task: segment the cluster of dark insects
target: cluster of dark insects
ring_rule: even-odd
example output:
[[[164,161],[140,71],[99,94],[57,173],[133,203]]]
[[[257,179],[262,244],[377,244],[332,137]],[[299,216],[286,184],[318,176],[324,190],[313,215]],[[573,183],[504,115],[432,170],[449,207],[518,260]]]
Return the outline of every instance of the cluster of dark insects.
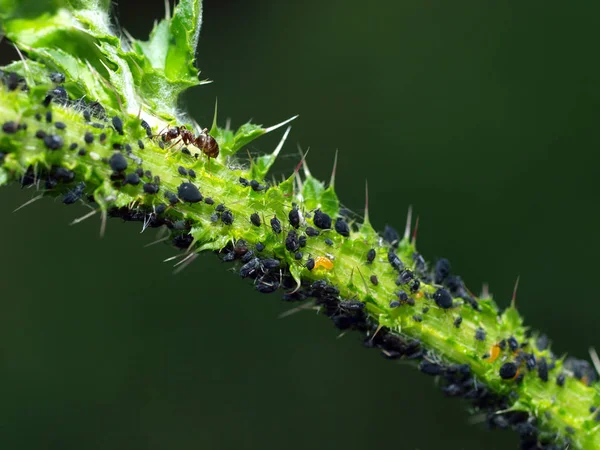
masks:
[[[238,261],[240,277],[254,280],[255,288],[261,293],[271,293],[281,288],[287,290],[282,299],[291,302],[314,299],[314,305],[330,318],[339,330],[357,330],[364,335],[366,346],[379,349],[386,358],[419,361],[419,369],[426,374],[438,377],[445,395],[468,398],[477,409],[485,413],[490,426],[497,428],[514,428],[521,436],[521,448],[554,450],[560,448],[540,434],[535,418],[524,412],[510,411],[511,399],[494,393],[477,381],[468,364],[458,365],[445,363],[422,346],[420,341],[396,334],[378,324],[366,311],[365,302],[341,297],[339,290],[324,280],[311,281],[304,277],[298,286],[285,260],[267,252],[267,247],[259,241],[254,247],[245,241],[239,240],[227,245],[220,253],[223,261]],[[460,277],[452,274],[448,259],[439,259],[430,273],[421,254],[412,253],[412,265],[409,269],[396,253],[401,236],[387,225],[383,236],[385,253],[372,248],[365,252],[364,264],[372,268],[385,261],[394,273],[399,289],[389,304],[390,308],[417,306],[415,300],[423,297],[420,282],[438,285],[435,293],[427,298],[444,311],[457,307],[454,300],[458,298],[475,310],[480,310],[478,302],[467,289]],[[283,247],[294,256],[294,264],[302,264],[310,272],[317,270],[328,271],[334,269],[334,259],[332,255],[304,257],[308,238],[321,239],[328,247],[335,244],[328,234],[330,230],[347,239],[353,230],[344,217],[333,218],[319,209],[303,214],[295,204],[288,214],[289,228],[275,215],[266,219],[254,211],[247,220],[255,227],[269,230],[281,238]],[[166,226],[172,233],[172,245],[189,251],[194,241],[191,231],[193,225],[189,220],[172,219],[167,210],[179,203],[197,204],[201,202],[214,208],[210,217],[212,223],[219,221],[230,227],[235,219],[232,211],[209,197],[205,197],[191,181],[184,181],[177,187],[177,193],[164,191],[165,204],[158,202],[152,207],[147,206],[112,208],[108,214],[129,221],[143,221],[145,227]],[[519,343],[515,337],[510,336],[494,344],[483,358],[492,363],[502,355],[506,356],[498,371],[498,376],[507,382],[521,383],[527,371],[535,371],[543,383],[551,381],[549,372],[555,368],[556,360],[553,355],[537,358],[528,348],[529,340]],[[122,186],[141,186],[146,195],[157,195],[160,190],[160,178],[141,168],[142,161],[134,158],[130,144],[113,144],[114,152],[105,162],[112,172],[111,179]],[[75,172],[59,166],[36,172],[30,166],[21,180],[24,186],[44,181],[46,189],[64,193],[63,203],[72,204],[85,197],[86,183],[77,179]],[[37,113],[36,119],[47,127],[34,133],[51,152],[67,148],[81,156],[87,156],[86,147],[97,141],[104,143],[108,137],[105,132],[86,131],[80,143],[65,144],[62,132],[67,125],[53,120],[51,109],[44,114]],[[206,128],[197,136],[183,126],[172,127],[154,136],[148,124],[142,121],[147,136],[172,145],[194,145],[210,159],[219,156],[219,145]],[[84,120],[97,130],[105,129],[107,118],[103,107],[96,102],[71,101],[62,86],[54,86],[42,103],[46,107],[55,102],[83,111]],[[598,378],[588,362],[569,357],[554,380],[559,387],[564,386],[567,375],[589,385]],[[28,90],[23,79],[14,75],[0,73],[2,83],[10,89]],[[2,124],[2,132],[8,134],[28,131],[26,124],[10,121]],[[240,183],[259,193],[268,189],[257,181],[240,178]],[[111,119],[112,126],[119,136],[124,135],[123,121],[116,116]],[[476,328],[473,339],[481,343],[489,339],[484,328]],[[430,307],[424,307],[411,317],[416,322],[422,322]],[[196,179],[195,171],[179,166],[178,175]],[[535,342],[539,352],[547,350],[548,342],[541,337]],[[600,405],[591,405],[590,411],[600,423]],[[461,327],[462,316],[456,316],[451,324],[457,329]],[[64,77],[54,73],[51,78],[54,83],[64,83]],[[368,278],[375,288],[380,283],[377,275],[373,274]],[[131,160],[138,164],[137,168],[130,168]],[[145,144],[139,139],[138,146],[142,150]],[[306,219],[311,219],[314,227],[307,224]],[[0,152],[0,163],[4,154]]]

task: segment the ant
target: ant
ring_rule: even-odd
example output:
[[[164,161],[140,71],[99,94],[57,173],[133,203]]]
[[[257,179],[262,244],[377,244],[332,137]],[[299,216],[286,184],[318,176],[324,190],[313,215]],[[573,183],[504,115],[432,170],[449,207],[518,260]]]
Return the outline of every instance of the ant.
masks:
[[[208,133],[208,129],[204,129],[201,134],[195,137],[192,132],[183,126],[177,126],[167,129],[166,131],[159,134],[164,143],[178,140],[172,144],[175,145],[181,141],[185,145],[193,145],[200,149],[209,158],[216,158],[219,154],[219,146],[216,140]]]

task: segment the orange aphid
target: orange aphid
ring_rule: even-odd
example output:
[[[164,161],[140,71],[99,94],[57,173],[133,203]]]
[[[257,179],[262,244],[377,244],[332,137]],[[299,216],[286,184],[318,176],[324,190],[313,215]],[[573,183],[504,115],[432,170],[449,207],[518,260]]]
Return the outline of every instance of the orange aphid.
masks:
[[[416,299],[420,299],[423,298],[424,294],[420,291],[416,293],[415,296]]]
[[[492,346],[490,353],[489,361],[492,363],[498,358],[501,352],[501,349],[499,345],[496,344]]]
[[[334,265],[333,261],[326,257],[320,256],[318,256],[314,259],[315,263],[315,268],[323,268],[327,270],[331,270],[334,266]]]

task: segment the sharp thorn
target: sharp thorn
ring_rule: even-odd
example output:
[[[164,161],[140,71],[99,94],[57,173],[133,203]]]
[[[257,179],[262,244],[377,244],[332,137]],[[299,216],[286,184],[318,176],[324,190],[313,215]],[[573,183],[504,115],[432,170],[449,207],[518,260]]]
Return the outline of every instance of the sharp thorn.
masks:
[[[368,209],[369,211],[369,197],[368,186],[368,182],[369,181],[365,180],[365,202],[364,219],[364,223],[370,223]]]
[[[408,240],[410,236],[411,227],[412,221],[412,205],[410,205],[408,209],[406,227],[405,226],[404,240]]]
[[[330,186],[333,187],[334,187],[336,171],[337,170],[338,154],[338,150],[336,149],[334,160],[333,168],[330,182]]]
[[[594,347],[590,347],[589,350],[590,357],[594,366],[595,369],[598,375],[600,375],[600,359]]]
[[[272,155],[275,159],[279,154],[291,130],[291,126],[288,126],[276,148],[272,154]]]
[[[75,225],[87,219],[95,214],[96,214],[97,210],[92,210],[87,214],[78,218],[74,219],[69,225]]]
[[[513,291],[513,294],[511,302],[511,306],[512,308],[516,308],[516,299],[517,291],[519,283],[520,276],[518,276],[515,283]]]
[[[299,153],[300,151],[301,158],[300,162],[296,165],[295,171],[297,174],[302,166],[304,173],[304,174],[307,178],[311,176],[311,174],[306,163],[306,158],[310,149],[309,147],[303,156],[301,149],[298,147]]]
[[[217,122],[218,104],[218,100],[219,99],[215,98],[215,106],[213,119],[213,123],[210,131],[217,130]]]
[[[419,224],[419,216],[417,216],[415,226],[413,231],[412,240],[412,245],[415,246],[416,246],[417,235]]]
[[[296,115],[278,124],[272,126],[265,129],[265,133],[268,133],[282,126],[283,126],[292,121],[298,117],[298,115]]]
[[[18,211],[23,208],[29,205],[42,198],[43,196],[43,194],[39,194],[23,204],[14,210],[13,209],[13,213]]]

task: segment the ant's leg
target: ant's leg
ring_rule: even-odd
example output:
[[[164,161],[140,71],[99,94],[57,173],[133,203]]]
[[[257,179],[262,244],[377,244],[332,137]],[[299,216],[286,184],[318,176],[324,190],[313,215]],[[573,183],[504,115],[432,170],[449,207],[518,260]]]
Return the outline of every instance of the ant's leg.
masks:
[[[181,138],[179,138],[170,145],[165,149],[166,151],[165,158],[168,158],[172,153],[176,153],[174,152],[170,152],[170,151],[173,147],[181,142]]]

